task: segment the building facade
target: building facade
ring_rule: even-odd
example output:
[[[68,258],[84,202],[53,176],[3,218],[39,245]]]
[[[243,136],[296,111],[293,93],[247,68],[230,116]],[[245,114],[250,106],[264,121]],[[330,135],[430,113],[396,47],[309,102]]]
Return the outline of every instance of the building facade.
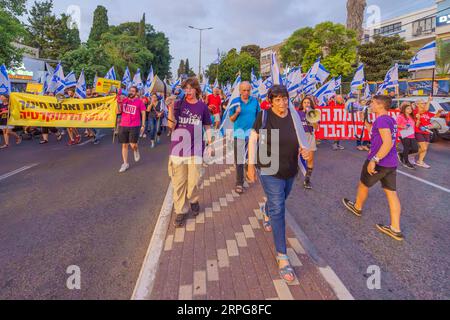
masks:
[[[280,52],[281,48],[284,44],[284,42],[277,44],[276,45],[261,49],[260,71],[261,76],[262,78],[266,78],[270,76],[271,74],[271,59],[272,53],[276,53],[278,58],[280,59]]]

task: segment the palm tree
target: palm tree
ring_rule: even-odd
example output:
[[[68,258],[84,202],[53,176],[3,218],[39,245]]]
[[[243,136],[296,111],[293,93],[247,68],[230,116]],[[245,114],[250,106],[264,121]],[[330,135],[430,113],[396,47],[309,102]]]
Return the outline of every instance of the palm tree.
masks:
[[[366,0],[347,0],[347,28],[353,30],[357,32],[358,41],[362,40],[363,34],[363,27],[364,15],[367,4]]]

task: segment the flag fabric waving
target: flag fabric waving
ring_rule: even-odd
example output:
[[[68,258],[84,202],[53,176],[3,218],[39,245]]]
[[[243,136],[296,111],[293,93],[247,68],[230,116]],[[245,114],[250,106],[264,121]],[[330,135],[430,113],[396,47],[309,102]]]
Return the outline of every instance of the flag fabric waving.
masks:
[[[144,85],[142,81],[140,69],[138,68],[132,82],[133,86],[135,86],[139,89],[138,90],[144,89],[143,88]]]
[[[314,95],[319,101],[320,106],[325,106],[327,102],[327,99],[331,98],[331,97],[336,95],[336,82],[334,78],[317,90]]]
[[[49,91],[54,94],[60,94],[64,92],[65,86],[65,79],[63,69],[61,65],[62,64],[58,64],[55,69],[49,87]]]
[[[146,82],[144,88],[144,95],[147,97],[151,95],[150,90],[152,86],[154,77],[153,67],[151,66]]]
[[[436,68],[436,40],[422,47],[413,58],[411,62],[408,70],[409,72],[427,69],[432,69]]]
[[[283,80],[281,75],[279,66],[276,54],[275,52],[272,53],[271,62],[271,76],[274,85],[281,85],[283,84]]]
[[[3,63],[0,67],[0,94],[5,95],[9,95],[11,92],[11,85],[7,70],[5,65]]]
[[[108,72],[105,76],[106,79],[113,80],[117,80],[116,71],[115,73],[114,65]]]
[[[358,88],[365,84],[364,65],[361,63],[360,63],[357,69],[354,77],[351,83],[351,92],[353,93],[357,92]]]
[[[122,79],[122,84],[125,85],[126,89],[128,90],[132,82],[131,75],[128,66],[125,71],[124,75]]]
[[[398,86],[398,64],[395,64],[387,73],[384,81],[378,90],[377,94],[381,94],[384,90],[394,87]]]
[[[86,99],[86,84],[84,70],[82,70],[76,86],[75,95],[81,99]]]

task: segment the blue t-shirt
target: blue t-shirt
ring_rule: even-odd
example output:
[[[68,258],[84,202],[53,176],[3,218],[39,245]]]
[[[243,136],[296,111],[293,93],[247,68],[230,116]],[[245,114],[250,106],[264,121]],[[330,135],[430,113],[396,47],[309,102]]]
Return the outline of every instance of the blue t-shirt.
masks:
[[[259,102],[254,97],[250,97],[247,103],[244,103],[241,99],[240,107],[241,105],[241,112],[234,123],[234,138],[241,139],[245,139],[249,137],[255,121],[258,114],[261,110],[260,109]],[[233,116],[236,112],[236,108],[232,108],[230,111],[230,116]]]

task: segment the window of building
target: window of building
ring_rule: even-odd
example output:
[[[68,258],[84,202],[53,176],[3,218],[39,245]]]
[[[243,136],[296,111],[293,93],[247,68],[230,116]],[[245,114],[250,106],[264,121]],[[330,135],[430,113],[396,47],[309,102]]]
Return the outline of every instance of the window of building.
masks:
[[[400,32],[402,29],[402,23],[400,22],[398,23],[392,24],[385,26],[384,26],[379,29],[375,29],[374,31],[375,35],[384,35],[391,34],[396,32]]]
[[[425,33],[434,32],[436,27],[436,17],[428,17],[430,18],[426,18],[418,20],[413,22],[413,35],[415,36],[419,36]]]

